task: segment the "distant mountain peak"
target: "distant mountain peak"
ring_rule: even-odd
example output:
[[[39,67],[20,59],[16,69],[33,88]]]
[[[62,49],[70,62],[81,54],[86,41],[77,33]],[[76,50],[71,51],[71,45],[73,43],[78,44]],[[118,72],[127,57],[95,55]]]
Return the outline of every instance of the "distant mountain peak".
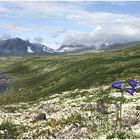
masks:
[[[64,44],[59,48],[56,50],[59,52],[68,53],[66,54],[70,53],[74,53],[89,52],[97,52],[106,51],[118,49],[124,48],[137,44],[139,44],[140,42],[122,42],[118,43],[108,42],[104,43],[100,42],[98,43],[97,43],[91,46],[79,45],[64,45]]]
[[[4,40],[0,40],[0,55],[3,56],[9,56],[7,55],[14,56],[31,55],[59,55],[75,53],[95,52],[109,51],[111,50],[125,48],[140,43],[140,42],[132,42],[128,43],[122,42],[118,43],[108,42],[104,43],[101,41],[97,43],[90,46],[82,45],[81,44],[77,45],[71,44],[67,45],[63,44],[61,47],[56,50],[53,49],[48,47],[47,46],[40,43],[33,43],[28,40],[24,40],[20,38],[16,37],[14,38],[12,38]]]
[[[4,40],[2,41],[1,39],[0,46],[0,55],[47,55],[52,54],[53,50],[53,49],[50,48],[42,44],[37,43],[39,44],[32,43],[28,40],[23,40],[17,37],[16,38],[6,39],[8,40]],[[50,52],[51,49],[51,54]]]

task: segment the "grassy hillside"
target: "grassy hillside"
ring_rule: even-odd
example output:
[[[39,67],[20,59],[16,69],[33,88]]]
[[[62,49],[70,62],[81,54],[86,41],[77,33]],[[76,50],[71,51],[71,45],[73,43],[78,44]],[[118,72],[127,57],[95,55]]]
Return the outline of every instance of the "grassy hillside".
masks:
[[[6,58],[0,59],[0,69],[4,70],[7,74],[11,76],[12,79],[10,85],[10,89],[4,94],[0,96],[0,104],[7,104],[16,102],[20,102],[33,101],[41,97],[48,96],[56,93],[60,94],[64,91],[68,91],[76,89],[82,89],[96,87],[103,85],[109,85],[113,82],[123,80],[121,81],[126,81],[130,79],[139,79],[140,71],[140,45],[130,47],[126,49],[120,50],[101,53],[94,53],[78,55],[57,56],[51,57],[35,57],[13,58]]]

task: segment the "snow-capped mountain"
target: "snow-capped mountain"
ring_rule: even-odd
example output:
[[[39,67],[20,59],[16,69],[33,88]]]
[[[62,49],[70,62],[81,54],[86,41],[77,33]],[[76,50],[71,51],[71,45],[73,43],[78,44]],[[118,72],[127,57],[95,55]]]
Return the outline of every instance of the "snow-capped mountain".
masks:
[[[105,49],[102,50],[107,51],[117,49],[126,48],[130,46],[137,45],[135,44],[140,44],[140,42],[127,42],[123,43],[124,42],[120,43],[107,43],[100,47]]]
[[[65,45],[63,44],[59,49],[55,50],[46,46],[42,44],[36,43],[32,43],[28,40],[23,40],[19,38],[11,38],[13,39],[1,40],[0,41],[0,56],[14,56],[31,55],[59,55],[75,53],[93,52],[109,51],[112,50],[117,49],[124,48],[140,43],[140,42],[122,43],[112,43],[114,42],[108,43],[104,43],[100,42],[92,45],[93,46],[77,45]]]
[[[91,46],[77,45],[63,45],[58,49],[57,50],[58,52],[65,53],[76,53],[86,51],[92,50],[96,51],[96,46]]]
[[[0,43],[0,55],[49,55],[53,53],[53,49],[50,48],[44,45],[37,43],[39,44],[35,43],[31,43],[31,42],[27,40],[23,40],[19,38],[11,38],[13,39],[1,40]]]
[[[109,43],[101,43],[95,44],[91,46],[77,45],[62,45],[59,49],[58,47],[57,52],[60,52],[66,54],[70,53],[74,53],[89,52],[97,52],[108,51],[112,50],[117,49],[125,48],[133,45],[140,44],[140,42],[134,42],[126,43],[128,42],[122,43],[115,43],[111,42]]]

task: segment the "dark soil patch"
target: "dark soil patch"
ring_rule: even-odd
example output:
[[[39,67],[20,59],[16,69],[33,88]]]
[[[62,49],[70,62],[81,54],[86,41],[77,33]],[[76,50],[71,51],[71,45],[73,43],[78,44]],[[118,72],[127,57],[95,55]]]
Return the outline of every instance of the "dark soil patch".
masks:
[[[8,89],[9,85],[10,77],[1,70],[0,71],[0,93],[1,93]]]

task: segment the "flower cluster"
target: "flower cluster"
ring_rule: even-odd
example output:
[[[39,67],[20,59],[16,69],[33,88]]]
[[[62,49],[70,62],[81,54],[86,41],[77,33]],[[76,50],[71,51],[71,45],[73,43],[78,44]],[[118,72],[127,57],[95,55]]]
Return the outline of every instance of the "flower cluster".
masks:
[[[138,88],[138,83],[134,80],[130,80],[129,82],[128,80],[128,84],[132,87],[130,88],[125,88],[125,91],[131,95],[133,95],[136,90],[137,86]],[[112,87],[118,89],[122,89],[122,82],[116,82],[112,84]]]

